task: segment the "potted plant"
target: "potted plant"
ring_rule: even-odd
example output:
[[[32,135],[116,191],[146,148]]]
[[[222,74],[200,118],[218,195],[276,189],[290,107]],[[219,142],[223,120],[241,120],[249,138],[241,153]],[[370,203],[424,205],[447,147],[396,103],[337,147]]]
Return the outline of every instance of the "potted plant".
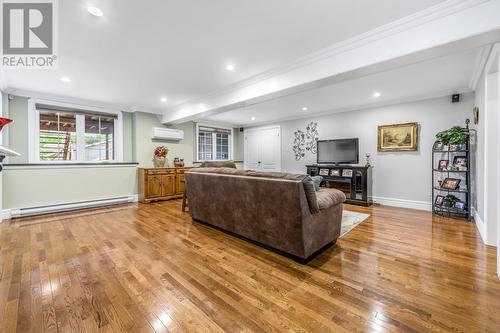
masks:
[[[454,207],[455,203],[459,202],[460,200],[455,195],[449,194],[443,199],[443,201],[445,206],[448,207]]]
[[[456,145],[457,146],[461,146],[466,144],[469,138],[469,129],[457,126],[456,126],[446,130],[438,133],[436,136],[438,142],[443,145],[445,151],[450,149],[450,146]]]
[[[159,146],[161,147],[157,147],[154,151],[154,156],[152,160],[155,168],[161,168],[165,166],[166,161],[166,157],[169,151],[168,148],[167,148],[163,146]]]

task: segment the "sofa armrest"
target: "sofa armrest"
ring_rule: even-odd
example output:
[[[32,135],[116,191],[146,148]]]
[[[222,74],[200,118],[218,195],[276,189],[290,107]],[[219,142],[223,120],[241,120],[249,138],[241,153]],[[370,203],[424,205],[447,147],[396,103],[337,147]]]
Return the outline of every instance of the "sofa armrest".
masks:
[[[320,188],[316,193],[316,197],[320,210],[324,210],[335,205],[343,203],[347,199],[344,193],[338,190],[329,188]]]

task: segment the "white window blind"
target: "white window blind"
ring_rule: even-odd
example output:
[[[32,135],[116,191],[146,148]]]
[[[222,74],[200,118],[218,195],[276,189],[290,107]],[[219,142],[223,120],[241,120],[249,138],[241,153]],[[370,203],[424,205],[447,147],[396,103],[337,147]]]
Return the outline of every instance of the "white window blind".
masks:
[[[197,136],[198,138],[197,157],[199,161],[216,160],[231,160],[231,136],[232,132],[230,129],[226,129],[214,127],[198,126]]]

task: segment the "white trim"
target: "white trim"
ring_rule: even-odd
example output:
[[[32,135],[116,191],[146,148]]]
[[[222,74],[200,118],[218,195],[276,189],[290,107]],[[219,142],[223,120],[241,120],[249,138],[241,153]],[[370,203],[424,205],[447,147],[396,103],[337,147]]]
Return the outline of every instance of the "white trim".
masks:
[[[26,90],[10,88],[7,88],[3,91],[6,93],[17,96],[37,99],[46,101],[46,104],[55,105],[54,103],[60,103],[78,105],[83,108],[88,110],[91,108],[96,108],[105,110],[109,111],[120,112],[128,109],[124,106],[105,103],[70,97],[38,92]],[[131,113],[135,111],[130,110]]]
[[[77,155],[77,160],[71,161],[39,161],[39,112],[36,108],[36,104],[43,104],[58,107],[70,108],[85,111],[107,114],[113,114],[117,116],[114,122],[115,126],[114,131],[115,136],[114,140],[115,160],[103,161],[103,163],[110,162],[123,162],[123,151],[124,147],[123,136],[123,112],[111,109],[65,102],[34,98],[28,98],[28,163],[44,163],[53,165],[59,163],[83,163],[87,162],[91,163],[95,163],[95,161],[84,161],[82,156]],[[84,133],[77,133],[79,145],[79,149],[76,150],[80,152],[83,141],[81,138]],[[84,124],[84,120],[80,117],[77,116],[77,128]]]
[[[473,206],[472,209],[472,215],[474,219],[476,226],[477,229],[480,235],[481,239],[484,244],[486,244],[487,241],[485,232],[485,225],[481,217],[477,211]]]
[[[262,101],[326,84],[326,79],[385,62],[437,47],[492,31],[500,26],[500,19],[487,19],[499,5],[497,1],[485,0],[449,0],[338,43],[290,62],[224,88],[192,99],[167,109],[163,114],[162,122],[172,124],[183,122],[202,116],[214,114],[244,107],[257,100]],[[433,34],[432,38],[418,39],[419,34]],[[483,19],[483,25],[471,25],[477,19]],[[208,106],[202,110],[197,106],[201,104]],[[267,88],[275,83],[274,89]],[[371,54],[370,60],[364,55]],[[321,66],[328,70],[321,70]]]
[[[281,75],[308,64],[314,63],[347,51],[351,49],[358,48],[370,43],[407,30],[426,23],[430,21],[434,21],[482,4],[491,0],[448,0],[436,5],[371,30],[340,42],[334,44],[323,49],[294,60],[289,63],[269,70],[229,86],[223,89],[194,98],[173,107],[170,110],[177,108],[181,105],[190,104],[198,104],[203,100],[224,93],[232,92],[269,79],[276,76]]]
[[[253,128],[255,126],[263,126],[269,123],[280,123],[293,120],[308,119],[314,117],[319,117],[353,111],[358,111],[370,109],[374,109],[396,105],[418,102],[446,97],[448,98],[453,94],[465,94],[474,92],[470,88],[466,87],[462,87],[464,88],[440,91],[435,93],[419,95],[411,97],[395,99],[394,100],[378,102],[374,103],[362,104],[352,106],[326,110],[304,114],[304,113],[286,117],[281,117],[274,120],[239,124],[235,127]],[[251,127],[245,127],[247,126],[253,126]]]
[[[253,127],[245,128],[244,131],[247,132],[257,131],[271,129],[276,129],[280,131],[280,135],[281,133],[281,126],[279,125],[271,125],[267,126],[263,126]]]
[[[0,223],[4,222],[3,221],[11,218],[11,210],[9,209],[4,209],[0,211]]]
[[[382,197],[375,197],[377,196],[371,198],[374,203],[383,205],[403,208],[420,210],[427,211],[432,211],[432,203],[430,202],[420,201],[401,199]]]
[[[474,91],[475,91],[479,82],[481,75],[482,75],[492,49],[492,45],[486,45],[481,47],[480,47],[474,63],[471,75],[469,82],[469,88]]]
[[[482,189],[483,190],[484,210],[484,216],[482,217],[484,222],[484,235],[485,243],[489,245],[496,246],[496,242],[491,241],[492,237],[496,239],[498,235],[491,235],[490,231],[492,227],[490,223],[497,223],[496,228],[499,228],[498,221],[494,220],[490,222],[489,206],[489,197],[488,186],[485,185],[489,183],[489,173],[492,166],[487,163],[487,156],[488,156],[499,151],[493,147],[500,148],[497,144],[492,142],[489,139],[489,134],[490,130],[488,124],[488,119],[491,111],[488,108],[488,78],[491,68],[496,64],[492,63],[500,57],[500,43],[496,43],[493,47],[490,53],[484,69],[485,90],[483,98],[485,102],[483,116],[485,124],[484,131],[484,150],[485,158],[483,162],[484,166],[484,185]],[[499,109],[500,105],[497,105],[497,116],[500,117]],[[498,211],[496,219],[498,220]],[[498,97],[496,98],[500,98],[500,92]],[[497,192],[498,190],[498,184],[497,186]]]
[[[225,127],[229,125],[217,125],[217,123],[207,122],[196,122],[195,125],[195,152],[196,156],[195,156],[193,161],[201,163],[205,161],[199,159],[199,127],[218,128],[227,130],[231,131],[229,143],[229,156],[227,160],[232,160],[234,155],[234,127]],[[216,152],[216,148],[215,139],[213,139],[212,150],[212,156],[215,157]],[[217,161],[216,159],[211,161]]]
[[[282,171],[283,161],[282,151],[283,147],[283,141],[282,130],[280,125],[271,125],[267,126],[261,126],[257,127],[245,128],[243,133],[244,147],[244,159],[243,163],[244,169],[249,169],[248,162],[247,164],[248,159],[247,155],[248,149],[248,144],[246,136],[247,132],[253,132],[257,131],[273,129],[278,131],[278,135],[280,139],[279,146],[279,153],[277,154],[279,157],[278,162],[279,160],[277,171]]]
[[[48,164],[46,163],[30,165],[4,165],[3,171],[18,170],[48,169],[54,170],[57,169],[69,169],[92,168],[137,168],[139,164],[131,163],[121,164],[117,164],[110,162],[102,161],[104,162],[96,164],[89,162],[87,166],[86,163],[76,164],[66,164],[60,163]]]

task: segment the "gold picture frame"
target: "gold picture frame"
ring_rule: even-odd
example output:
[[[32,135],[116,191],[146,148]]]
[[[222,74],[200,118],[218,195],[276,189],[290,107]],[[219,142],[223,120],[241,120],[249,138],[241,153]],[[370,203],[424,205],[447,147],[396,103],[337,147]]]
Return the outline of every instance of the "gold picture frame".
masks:
[[[389,125],[384,125],[378,126],[378,152],[391,152],[414,151],[418,151],[418,123],[414,122],[412,123],[408,123]]]

